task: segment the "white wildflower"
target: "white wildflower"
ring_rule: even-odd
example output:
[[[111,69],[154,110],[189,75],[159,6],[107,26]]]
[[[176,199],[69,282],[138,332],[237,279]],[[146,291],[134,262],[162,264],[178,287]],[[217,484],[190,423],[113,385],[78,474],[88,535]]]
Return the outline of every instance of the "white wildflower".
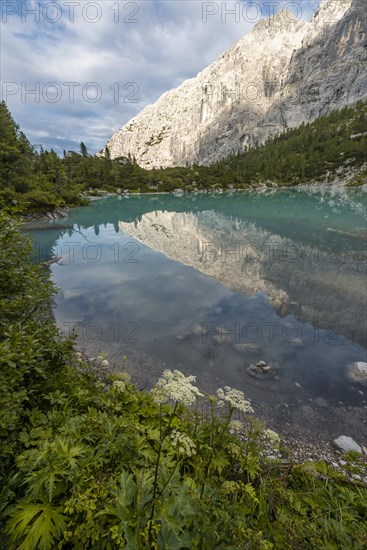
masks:
[[[130,375],[124,371],[123,371],[114,375],[118,381],[119,380],[126,382],[129,382],[130,380]]]
[[[122,393],[126,390],[126,386],[124,382],[120,380],[115,380],[112,385],[113,389],[115,389],[118,393]]]
[[[190,457],[196,454],[196,446],[195,444],[188,435],[184,433],[174,429],[170,435],[170,439],[173,446],[177,449],[178,453],[185,456]]]
[[[272,430],[268,429],[264,431],[264,432],[265,437],[267,438],[269,442],[276,446],[280,444],[280,438],[279,434]]]
[[[217,391],[217,395],[219,399],[218,405],[223,407],[226,403],[230,407],[238,410],[244,413],[253,413],[254,411],[251,405],[250,401],[245,400],[243,392],[239,390],[233,389],[225,385],[224,389],[220,388]]]
[[[202,395],[197,387],[193,386],[192,383],[196,381],[196,376],[186,376],[178,370],[171,371],[167,369],[164,371],[162,376],[153,388],[151,392],[155,400],[159,403],[164,403],[170,400],[188,405],[194,402],[197,397],[201,397]]]
[[[242,422],[241,422],[237,420],[234,420],[230,422],[229,427],[229,432],[232,434],[240,434],[243,430],[244,427]]]

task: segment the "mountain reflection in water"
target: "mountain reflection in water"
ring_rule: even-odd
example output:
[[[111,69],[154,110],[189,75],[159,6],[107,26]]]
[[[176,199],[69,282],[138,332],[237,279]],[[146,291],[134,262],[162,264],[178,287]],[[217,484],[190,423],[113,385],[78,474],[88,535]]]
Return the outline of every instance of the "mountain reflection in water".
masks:
[[[96,353],[104,351],[121,362],[123,355],[141,386],[149,386],[164,368],[175,368],[197,375],[199,385],[211,391],[223,384],[242,389],[255,400],[285,402],[291,400],[306,403],[319,398],[324,402],[362,404],[365,398],[365,387],[349,382],[345,375],[346,364],[356,361],[366,361],[366,194],[356,190],[336,192],[279,190],[263,192],[230,193],[221,195],[150,196],[112,197],[93,202],[89,207],[73,209],[66,221],[47,224],[48,230],[32,230],[37,257],[48,260],[52,255],[63,256],[62,265],[51,266],[53,280],[60,289],[56,301],[55,318],[66,332],[73,326],[77,328],[80,344]],[[259,380],[250,376],[247,368],[260,359],[274,366],[275,377]]]

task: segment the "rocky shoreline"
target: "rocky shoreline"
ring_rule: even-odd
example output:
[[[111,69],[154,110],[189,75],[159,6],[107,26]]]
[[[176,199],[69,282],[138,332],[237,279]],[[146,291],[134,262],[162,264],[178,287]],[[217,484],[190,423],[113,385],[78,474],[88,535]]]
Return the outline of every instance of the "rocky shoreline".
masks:
[[[286,464],[294,465],[309,462],[324,462],[332,468],[342,474],[350,481],[360,483],[367,484],[367,441],[362,437],[355,436],[357,441],[344,434],[344,428],[336,417],[332,428],[317,429],[312,422],[301,425],[289,422],[269,420],[255,405],[255,415],[266,427],[276,431],[280,437],[280,445],[278,449],[264,437],[262,441],[265,457]],[[114,369],[112,358],[106,359],[109,355],[103,354],[92,357],[82,348],[77,353],[77,357],[87,361],[91,368],[97,372],[98,378],[102,383]],[[356,424],[364,423],[367,431],[367,406],[357,408],[355,407],[340,407],[339,417],[354,416]],[[124,369],[138,389],[146,390],[150,388],[141,387],[141,378],[134,370],[134,365],[129,365],[128,359]],[[345,451],[360,448],[358,469],[353,468],[345,458]],[[345,437],[347,448],[337,441],[341,436]],[[98,353],[98,349],[94,349],[92,353]],[[244,433],[239,437],[246,437]],[[331,415],[336,412],[332,410]]]
[[[358,472],[353,467],[346,459],[344,451],[335,447],[334,440],[314,441],[311,443],[301,437],[287,436],[281,435],[281,446],[278,452],[270,444],[265,441],[263,442],[268,458],[274,458],[274,460],[279,460],[283,463],[298,464],[302,464],[306,462],[323,462],[353,482],[367,484],[367,450],[365,446],[360,456]]]
[[[69,207],[60,207],[48,212],[32,212],[21,216],[22,229],[37,229],[37,224],[41,224],[45,222],[55,221],[69,218],[68,217]]]
[[[364,163],[361,167],[357,168],[342,167],[335,173],[325,174],[325,177],[321,180],[312,180],[306,183],[294,186],[295,189],[304,190],[325,190],[345,188],[353,188],[355,187],[367,192],[367,163]]]

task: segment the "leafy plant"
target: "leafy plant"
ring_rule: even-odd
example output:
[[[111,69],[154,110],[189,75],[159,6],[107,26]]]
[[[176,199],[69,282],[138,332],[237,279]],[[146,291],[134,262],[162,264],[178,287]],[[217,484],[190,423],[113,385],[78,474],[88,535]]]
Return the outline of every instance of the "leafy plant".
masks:
[[[186,377],[178,371],[165,371],[151,392],[138,392],[124,372],[104,374],[75,350],[73,338],[63,338],[52,318],[52,298],[55,290],[44,267],[31,261],[31,244],[19,231],[17,225],[8,215],[0,213],[1,274],[0,287],[0,423],[1,460],[0,539],[3,548],[31,550],[61,548],[108,550],[120,548],[151,549],[277,549],[350,548],[363,549],[367,547],[367,493],[365,464],[361,455],[346,456],[346,477],[322,462],[294,465],[267,458],[262,439],[277,448],[280,440],[278,435],[264,427],[252,414],[251,404],[240,391],[226,387],[218,390],[216,396],[205,395],[194,385],[195,377]],[[78,161],[89,163],[91,157],[80,157]]]

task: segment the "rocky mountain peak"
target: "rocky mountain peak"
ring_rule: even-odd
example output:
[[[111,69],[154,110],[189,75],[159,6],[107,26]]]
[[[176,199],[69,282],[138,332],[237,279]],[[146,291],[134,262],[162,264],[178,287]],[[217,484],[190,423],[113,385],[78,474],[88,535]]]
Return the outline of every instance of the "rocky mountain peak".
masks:
[[[306,21],[301,20],[294,15],[287,9],[283,9],[277,13],[267,18],[262,18],[254,27],[252,33],[256,34],[260,33],[265,34],[272,34],[279,33],[287,31],[292,31],[300,27],[306,27],[307,25]]]
[[[231,153],[244,150],[263,142],[271,136],[313,120],[319,116],[367,97],[367,54],[365,34],[367,26],[366,0],[323,0],[311,23],[300,20],[285,10],[266,20],[260,20],[251,33],[247,34],[195,78],[186,81],[177,88],[164,93],[156,103],[147,107],[112,136],[107,145],[112,158],[132,156],[141,167],[149,168],[197,164],[209,164]]]
[[[352,3],[352,0],[321,0],[320,4],[313,17],[312,22],[312,26],[313,34],[317,34],[319,32],[324,28],[327,28],[336,23],[343,17],[345,13],[350,7]]]

